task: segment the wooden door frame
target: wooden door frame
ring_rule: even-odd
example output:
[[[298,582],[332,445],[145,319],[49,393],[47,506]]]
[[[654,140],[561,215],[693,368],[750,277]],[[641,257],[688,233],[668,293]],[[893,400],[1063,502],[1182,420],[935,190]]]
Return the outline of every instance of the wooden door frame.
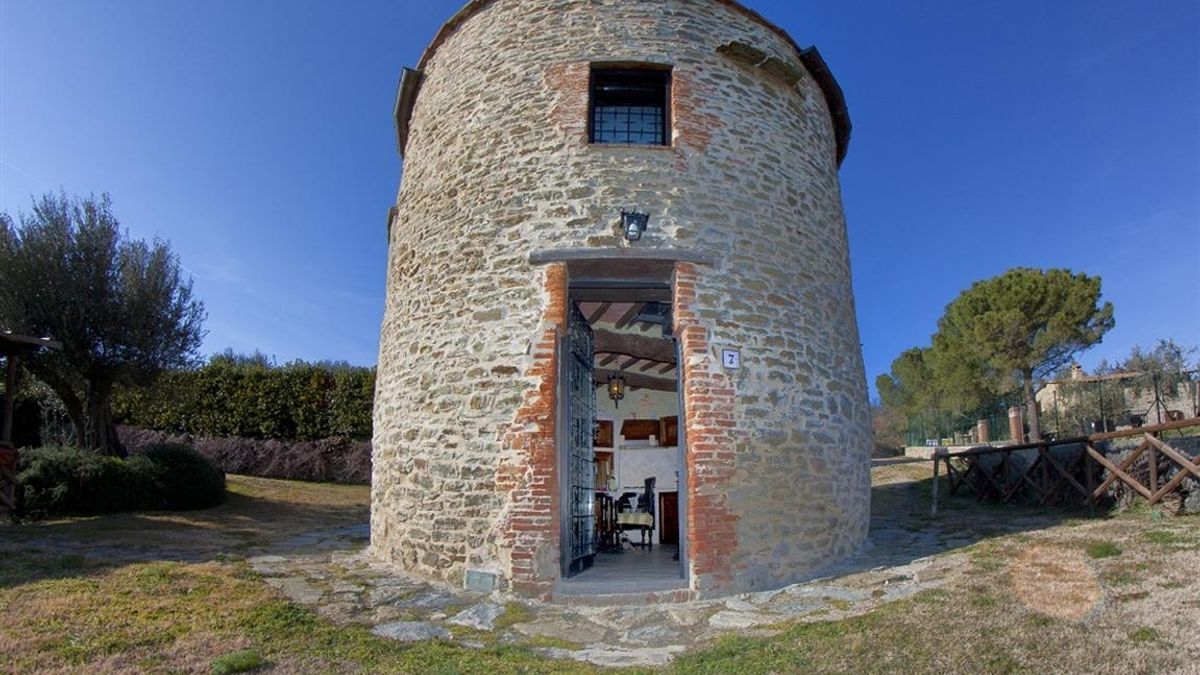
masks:
[[[612,266],[610,261],[601,256],[593,258],[568,258],[566,303],[600,300],[616,301],[629,296],[635,301],[666,300],[675,310],[674,259],[657,257],[645,260],[621,256],[620,265]],[[557,448],[556,477],[560,499],[559,522],[560,579],[567,580],[570,562],[569,500],[567,492],[569,425],[566,358],[569,354],[568,335],[560,334],[557,341],[558,371],[556,392]],[[676,358],[675,374],[679,425],[676,464],[677,469],[678,561],[679,577],[691,586],[690,566],[688,562],[687,525],[689,515],[687,455],[686,442],[688,421],[685,404],[684,376],[680,341],[677,334],[673,339]]]

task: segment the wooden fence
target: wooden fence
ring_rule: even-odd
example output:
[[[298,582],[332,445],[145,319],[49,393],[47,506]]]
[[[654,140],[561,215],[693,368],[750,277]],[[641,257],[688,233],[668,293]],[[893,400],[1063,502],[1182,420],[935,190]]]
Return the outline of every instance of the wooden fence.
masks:
[[[8,443],[0,440],[0,518],[16,509],[16,494],[17,478],[15,474],[17,451]]]
[[[940,448],[933,456],[932,514],[938,511],[940,467],[945,467],[950,495],[967,488],[980,501],[1007,503],[1018,501],[1054,506],[1086,506],[1094,509],[1115,483],[1121,482],[1152,506],[1177,490],[1188,476],[1200,479],[1200,455],[1190,456],[1159,437],[1164,431],[1200,426],[1200,417],[1157,425],[1075,438],[997,447],[980,447],[952,453]],[[1128,454],[1114,462],[1109,456],[1120,454],[1097,444],[1103,441],[1142,436],[1142,442]]]

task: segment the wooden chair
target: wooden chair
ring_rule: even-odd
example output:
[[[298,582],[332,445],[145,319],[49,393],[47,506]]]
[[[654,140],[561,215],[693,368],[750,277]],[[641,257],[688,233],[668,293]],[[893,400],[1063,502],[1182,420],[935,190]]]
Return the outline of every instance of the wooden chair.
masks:
[[[598,550],[602,552],[615,552],[620,550],[619,531],[617,520],[616,502],[610,495],[603,493],[597,493],[596,498],[596,535]]]

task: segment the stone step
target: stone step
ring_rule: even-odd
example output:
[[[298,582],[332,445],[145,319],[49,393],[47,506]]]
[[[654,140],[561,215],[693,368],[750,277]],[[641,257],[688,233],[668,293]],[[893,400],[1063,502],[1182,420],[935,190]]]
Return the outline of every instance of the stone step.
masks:
[[[678,588],[653,591],[619,592],[615,593],[598,593],[576,594],[557,591],[552,598],[553,602],[570,606],[616,606],[690,602],[697,599],[694,591],[687,588]]]

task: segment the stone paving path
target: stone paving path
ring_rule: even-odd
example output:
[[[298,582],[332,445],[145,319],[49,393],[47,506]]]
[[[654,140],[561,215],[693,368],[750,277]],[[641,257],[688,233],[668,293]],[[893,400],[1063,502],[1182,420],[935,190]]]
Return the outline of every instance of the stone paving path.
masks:
[[[364,532],[360,527],[310,534],[277,546],[280,552],[252,557],[248,562],[274,587],[296,603],[309,606],[336,625],[362,624],[371,626],[375,634],[400,641],[447,640],[468,647],[510,643],[525,644],[552,658],[579,660],[602,666],[661,666],[688,649],[729,633],[767,637],[780,632],[780,623],[834,620],[865,613],[882,604],[947,584],[966,572],[966,553],[953,551],[973,542],[934,526],[907,530],[900,521],[877,518],[868,550],[819,579],[767,592],[745,594],[719,599],[674,604],[625,606],[571,606],[523,601],[500,594],[487,595],[435,585],[396,573],[394,569],[373,562],[362,551]]]

